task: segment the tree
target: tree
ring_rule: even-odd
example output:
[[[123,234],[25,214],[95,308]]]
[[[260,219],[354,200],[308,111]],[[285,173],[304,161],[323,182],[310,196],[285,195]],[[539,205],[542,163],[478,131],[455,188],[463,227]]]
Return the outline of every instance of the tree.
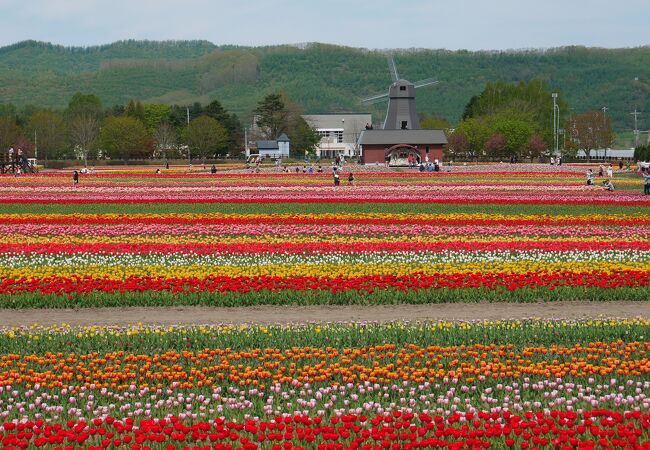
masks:
[[[519,155],[525,149],[529,139],[533,132],[533,125],[524,119],[514,118],[507,115],[496,115],[492,127],[494,132],[504,137],[506,142],[504,156],[508,156]]]
[[[151,142],[148,137],[146,130],[143,123],[134,117],[111,117],[105,121],[100,134],[100,148],[105,151],[107,155],[114,159],[121,159],[125,161],[129,159],[135,159],[152,156]]]
[[[315,129],[310,126],[300,115],[295,118],[295,123],[291,125],[290,134],[289,133],[291,151],[296,157],[300,158],[304,157],[305,153],[313,153],[321,138]]]
[[[476,157],[480,156],[483,153],[486,142],[490,136],[490,130],[483,119],[470,118],[461,122],[455,131],[462,134],[466,137],[468,145],[468,150],[470,154]]]
[[[145,125],[145,110],[143,106],[139,101],[134,101],[132,98],[128,103],[125,109],[124,114],[125,116],[134,118],[140,121]]]
[[[418,113],[420,122],[421,129],[449,129],[449,122],[445,119],[441,117],[434,114],[429,115],[425,113]]]
[[[270,139],[275,139],[281,134],[287,131],[290,113],[286,106],[281,94],[277,93],[268,95],[258,103],[257,107],[254,111],[256,117],[256,123],[265,138]]]
[[[587,159],[590,159],[590,151],[596,149],[606,149],[612,146],[614,137],[609,116],[599,111],[591,111],[571,118],[568,129],[574,146],[585,151]]]
[[[15,117],[5,116],[0,118],[0,151],[4,151],[15,145],[20,135],[20,130],[15,121]]]
[[[240,149],[243,135],[243,128],[236,114],[228,114],[219,101],[215,100],[205,107],[205,115],[213,118],[223,125],[228,132],[229,138],[228,147],[231,152],[235,149]]]
[[[177,148],[177,136],[176,131],[169,122],[163,121],[154,133],[154,138],[156,145],[157,157],[162,156],[164,159],[168,159],[172,151]]]
[[[27,129],[29,137],[34,137],[34,143],[37,147],[40,158],[46,160],[50,157],[56,157],[59,151],[63,150],[66,142],[66,125],[63,116],[59,113],[48,111],[42,111],[34,113],[30,118]]]
[[[144,123],[148,133],[152,135],[158,130],[163,123],[169,124],[168,118],[169,119],[172,110],[170,106],[165,104],[147,104],[143,106],[143,111]]]
[[[539,158],[546,149],[547,148],[546,144],[542,138],[539,134],[532,134],[529,139],[526,148],[529,156],[532,162],[535,158]]]
[[[80,157],[84,160],[84,165],[87,166],[89,152],[92,150],[99,133],[99,120],[93,113],[81,113],[74,116],[71,120],[69,124],[70,139],[72,144],[79,153]]]
[[[227,148],[228,142],[228,133],[224,126],[219,123],[216,119],[206,116],[201,116],[191,121],[186,131],[186,141],[193,155],[203,159],[213,157],[217,154],[224,152]]]
[[[94,116],[97,118],[101,117],[102,113],[102,107],[100,99],[95,94],[83,94],[78,92],[73,95],[68,104],[65,115],[71,118],[78,115],[89,115]]]
[[[463,156],[467,153],[468,147],[468,141],[466,136],[461,132],[455,131],[448,136],[447,151],[452,158],[455,157],[457,158]]]
[[[489,156],[498,158],[504,156],[506,152],[507,146],[507,142],[505,137],[501,134],[498,133],[493,135],[486,141],[485,148],[486,151]]]

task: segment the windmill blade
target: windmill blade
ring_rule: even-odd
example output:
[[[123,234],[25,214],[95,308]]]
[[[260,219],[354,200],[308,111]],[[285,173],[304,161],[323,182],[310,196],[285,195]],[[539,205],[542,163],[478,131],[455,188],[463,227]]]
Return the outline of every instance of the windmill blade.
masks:
[[[379,102],[383,101],[388,98],[389,93],[385,93],[383,94],[382,94],[371,97],[361,100],[362,103],[369,104],[379,103]]]
[[[399,80],[399,75],[397,71],[396,65],[392,54],[388,54],[388,60],[389,70],[391,74],[392,81],[395,82]]]
[[[421,80],[415,83],[415,88],[418,88],[435,84],[439,83],[439,81],[434,79],[435,78],[426,78],[428,79]]]

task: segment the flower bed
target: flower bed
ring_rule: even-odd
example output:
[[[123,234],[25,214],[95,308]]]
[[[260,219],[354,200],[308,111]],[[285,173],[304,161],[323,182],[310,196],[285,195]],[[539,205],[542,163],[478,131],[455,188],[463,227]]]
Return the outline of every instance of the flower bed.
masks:
[[[1,192],[0,218],[0,301],[7,307],[116,305],[199,304],[217,305],[426,302],[496,300],[521,301],[568,299],[624,300],[645,298],[650,287],[650,215],[640,192],[609,192],[582,185],[579,173],[553,172],[364,173],[357,186],[330,186],[329,175],[293,174],[231,174],[207,175],[111,173],[85,176],[80,186],[72,186],[65,174],[57,173],[34,177],[8,178],[9,187]]]
[[[0,441],[6,448],[57,448],[69,445],[78,448],[268,448],[540,448],[553,446],[571,448],[647,448],[650,441],[650,391],[647,334],[650,328],[647,320],[607,320],[597,321],[513,321],[466,323],[377,324],[355,323],[338,325],[149,327],[25,328],[1,330],[0,343],[4,351],[0,364]]]

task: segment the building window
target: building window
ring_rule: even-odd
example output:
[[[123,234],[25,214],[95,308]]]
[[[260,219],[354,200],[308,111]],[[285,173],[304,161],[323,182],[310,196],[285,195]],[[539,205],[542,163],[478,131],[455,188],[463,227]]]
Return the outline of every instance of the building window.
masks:
[[[406,86],[400,86],[400,91],[406,91]]]
[[[401,124],[401,128],[402,130],[406,130],[407,128],[407,121],[402,121]]]

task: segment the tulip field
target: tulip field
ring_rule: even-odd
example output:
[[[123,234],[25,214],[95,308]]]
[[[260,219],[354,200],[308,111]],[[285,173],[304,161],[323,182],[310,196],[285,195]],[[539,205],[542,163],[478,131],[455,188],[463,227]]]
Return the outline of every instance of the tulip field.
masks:
[[[68,171],[18,177],[0,176],[0,313],[9,308],[47,315],[48,308],[224,306],[371,305],[511,302],[545,304],[560,301],[636,301],[644,305],[650,298],[650,197],[642,195],[642,180],[634,173],[615,173],[616,192],[585,184],[582,166],[498,165],[457,167],[451,172],[422,173],[374,168],[344,168],[341,186],[334,186],[330,174],[222,171],[216,174],[137,170],[83,174],[75,186]],[[233,324],[74,326],[0,326],[0,449],[214,449],[329,450],[358,449],[650,449],[650,323],[647,317],[619,317],[615,308],[607,317],[575,320],[522,318],[505,320],[323,323],[317,317],[289,325]],[[355,186],[346,185],[348,170],[355,170]]]
[[[430,174],[385,172],[358,172],[356,186],[332,186],[329,174],[160,174],[123,172],[82,176],[80,185],[73,186],[67,173],[4,179],[8,184],[0,193],[0,299],[4,307],[38,306],[44,307],[195,304],[222,306],[269,304],[432,303],[458,301],[631,300],[650,298],[650,199],[640,194],[641,179],[622,177],[615,182],[622,188],[614,193],[583,184],[582,172],[467,172]]]

